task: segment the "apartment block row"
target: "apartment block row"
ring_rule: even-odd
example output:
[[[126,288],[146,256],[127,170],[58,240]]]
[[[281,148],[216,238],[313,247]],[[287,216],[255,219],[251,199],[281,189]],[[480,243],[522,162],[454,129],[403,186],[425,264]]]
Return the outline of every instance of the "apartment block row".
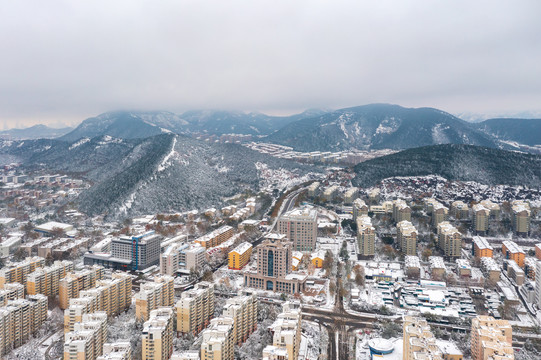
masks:
[[[218,246],[233,236],[235,230],[231,226],[225,225],[195,240],[195,242],[199,244],[206,249]]]
[[[140,287],[140,291],[135,295],[136,305],[136,318],[141,321],[148,321],[151,311],[161,307],[174,307],[174,278],[167,275],[163,275],[161,276],[156,276],[153,282],[143,283]]]
[[[96,282],[96,287],[88,290],[80,291],[79,297],[70,299],[69,306],[64,312],[64,332],[66,333],[74,330],[75,323],[81,322],[84,314],[96,312],[104,312],[109,316],[115,315],[129,307],[131,303],[131,291],[132,285],[131,278],[128,274],[122,273],[112,273],[112,280],[100,280]]]
[[[35,333],[46,320],[47,316],[48,300],[46,296],[39,294],[37,295],[28,295],[25,300],[19,297],[12,300],[8,300],[4,306],[0,307],[0,358],[8,353],[13,349],[22,345],[29,340],[30,336]],[[20,296],[18,289],[12,296]]]
[[[301,326],[302,318],[300,309],[293,307],[291,303],[287,302],[282,305],[282,312],[278,315],[276,321],[269,327],[273,338],[272,344],[264,348],[263,353],[263,360],[298,360],[301,340]]]
[[[106,312],[95,312],[83,315],[80,322],[75,323],[72,330],[64,334],[64,359],[74,359],[95,360],[103,354],[104,345],[107,339],[108,327]]]
[[[79,297],[81,291],[90,289],[95,287],[98,280],[102,280],[104,277],[104,269],[100,266],[93,265],[91,268],[69,273],[59,281],[59,307],[63,310],[67,309],[69,305],[70,299]]]
[[[30,257],[19,263],[12,264],[8,264],[1,269],[0,270],[0,288],[3,288],[4,284],[18,282],[16,283],[25,284],[26,282],[27,276],[38,268],[45,266],[45,259],[40,257]]]
[[[25,285],[27,294],[32,295],[37,294],[41,294],[52,297],[58,296],[59,290],[59,286],[60,280],[66,276],[66,274],[73,270],[74,266],[72,262],[64,260],[65,261],[55,261],[53,265],[48,267],[37,268],[36,270],[28,275]]]

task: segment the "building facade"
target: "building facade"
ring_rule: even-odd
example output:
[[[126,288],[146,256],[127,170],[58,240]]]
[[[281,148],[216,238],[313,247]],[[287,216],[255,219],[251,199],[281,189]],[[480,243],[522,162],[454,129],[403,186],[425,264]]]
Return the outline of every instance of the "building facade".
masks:
[[[285,234],[288,239],[293,242],[293,250],[304,252],[311,252],[315,249],[317,238],[317,211],[309,207],[306,207],[290,211],[280,217],[277,223],[277,232],[281,234]]]

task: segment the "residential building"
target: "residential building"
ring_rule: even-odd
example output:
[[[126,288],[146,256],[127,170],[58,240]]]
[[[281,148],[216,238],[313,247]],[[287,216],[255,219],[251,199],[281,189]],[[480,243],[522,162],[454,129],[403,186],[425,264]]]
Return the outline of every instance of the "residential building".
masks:
[[[344,195],[344,203],[348,205],[353,203],[356,198],[357,200],[359,193],[359,189],[357,188],[350,188],[348,189],[347,189]]]
[[[234,328],[233,319],[228,317],[220,317],[212,320],[210,326],[202,332],[201,359],[208,360],[234,360],[234,347],[233,330]]]
[[[70,299],[77,298],[81,291],[90,289],[96,287],[96,281],[104,279],[104,269],[100,266],[95,265],[90,268],[66,274],[66,276],[59,281],[59,307],[64,310],[68,308]]]
[[[210,320],[214,315],[215,303],[214,290],[214,286],[212,283],[204,282],[196,283],[193,289],[186,291],[181,294],[181,299],[177,301],[176,306],[177,323],[176,328],[177,332],[185,334],[191,334],[195,336],[199,334],[201,330],[205,328],[209,324]]]
[[[225,225],[195,240],[195,242],[199,244],[206,249],[218,246],[233,236],[235,230],[231,226]]]
[[[432,277],[437,280],[443,280],[444,276],[445,275],[447,270],[444,261],[442,257],[434,256],[430,256],[429,259],[429,266]]]
[[[107,314],[104,312],[97,312],[83,315],[81,322],[74,324],[74,330],[65,334],[64,345],[64,359],[73,359],[96,360],[103,352],[103,347],[106,340],[108,331]]]
[[[472,255],[476,257],[482,258],[483,257],[488,257],[492,258],[493,256],[493,249],[486,239],[486,238],[478,236],[474,236],[472,240]]]
[[[416,229],[410,221],[405,220],[397,223],[397,242],[403,254],[408,255],[417,255],[417,239],[418,233]]]
[[[439,204],[440,204],[436,199],[432,198],[424,198],[423,201],[425,210],[427,214],[428,215],[432,215],[433,210],[436,205]]]
[[[512,345],[512,328],[507,320],[497,320],[490,316],[483,316],[479,315],[472,319],[471,333],[471,350],[472,360],[487,360],[491,359],[498,360],[514,360],[514,351]]]
[[[375,256],[375,239],[376,233],[375,229],[372,225],[371,218],[367,216],[362,216],[357,219],[357,235],[358,251],[360,255],[365,256]]]
[[[206,260],[207,257],[205,248],[198,244],[175,243],[168,246],[160,258],[160,272],[165,275],[174,276],[179,272],[188,273],[192,270],[199,270]]]
[[[507,268],[508,273],[507,273],[509,278],[510,278],[519,286],[523,285],[525,280],[525,275],[524,271],[520,268],[514,260],[505,260]]]
[[[406,255],[405,258],[405,266],[406,276],[411,279],[419,279],[420,277],[420,271],[421,267],[420,260],[418,256],[410,256]]]
[[[0,308],[0,357],[6,354],[12,349],[20,346],[29,340],[30,336],[35,333],[46,320],[47,316],[48,300],[46,296],[39,294],[29,296],[25,299],[19,298],[12,300],[8,300],[6,305]]]
[[[4,284],[9,283],[16,283],[25,284],[28,275],[36,270],[36,268],[45,267],[45,259],[40,257],[30,257],[19,263],[11,264],[6,264],[0,271],[0,288],[3,288]]]
[[[472,268],[470,262],[466,259],[458,259],[456,260],[457,266],[457,272],[460,278],[470,278],[471,276]]]
[[[184,351],[179,353],[173,354],[170,360],[200,360],[200,351]]]
[[[501,210],[500,205],[489,200],[484,200],[480,202],[480,204],[489,210],[491,218],[499,218],[500,216]]]
[[[437,228],[439,224],[446,221],[448,218],[448,208],[438,202],[434,202],[433,205],[431,214],[432,218],[432,225]]]
[[[321,250],[319,250],[311,255],[311,262],[314,266],[316,268],[322,268],[325,257],[325,251]]]
[[[149,320],[144,323],[142,334],[142,360],[169,360],[173,351],[174,314],[173,308],[168,307],[158,308],[160,309],[151,310]]]
[[[277,223],[277,232],[281,234],[285,234],[289,240],[293,242],[293,250],[305,252],[312,252],[315,248],[317,237],[317,211],[310,207],[304,207],[299,209],[295,209],[288,212],[280,217]]]
[[[154,281],[141,284],[140,287],[140,291],[135,295],[136,307],[136,318],[141,321],[148,321],[151,311],[161,307],[174,307],[174,278],[168,275],[154,276]]]
[[[368,197],[370,204],[375,204],[379,202],[380,198],[380,190],[377,188],[372,188],[368,193]]]
[[[228,299],[223,309],[222,317],[228,317],[233,319],[233,331],[232,338],[234,344],[241,345],[257,327],[258,303],[258,299],[256,294],[252,294],[250,295],[243,295]]]
[[[324,190],[322,195],[323,199],[327,201],[331,201],[335,199],[338,193],[338,190],[341,188],[338,186],[335,185],[328,187]]]
[[[283,306],[282,312],[277,317],[276,321],[271,325],[270,330],[273,337],[273,341],[272,345],[268,345],[263,351],[263,360],[296,360],[299,356],[301,337],[301,322],[302,318],[300,309],[291,307],[293,306],[287,301]]]
[[[353,214],[353,221],[357,222],[356,221],[359,216],[368,215],[369,209],[365,202],[361,199],[357,198],[353,203],[353,208],[352,206]]]
[[[536,265],[537,261],[536,258],[528,257],[526,258],[525,259],[524,272],[527,278],[531,280],[535,280],[536,270]]]
[[[481,204],[477,204],[472,207],[473,217],[473,229],[476,233],[481,234],[486,234],[488,231],[490,215],[490,210],[486,208]]]
[[[17,283],[9,283],[5,284],[3,289],[0,289],[0,307],[6,306],[9,300],[24,299],[24,285]]]
[[[38,268],[27,276],[26,285],[26,291],[28,295],[42,294],[51,297],[57,296],[59,292],[59,285],[60,279],[64,278],[68,272],[73,270],[73,262],[65,260],[63,261],[55,261],[53,265],[48,267]]]
[[[525,255],[525,251],[514,242],[509,240],[507,240],[502,242],[502,253],[505,259],[513,260],[522,268],[524,267]]]
[[[401,222],[402,221],[411,221],[411,208],[407,205],[405,201],[401,199],[398,199],[393,201],[393,220],[397,223]]]
[[[469,208],[467,204],[462,201],[454,201],[451,206],[450,213],[453,215],[455,219],[460,220],[465,220],[469,218]]]
[[[96,360],[132,360],[133,356],[132,346],[130,342],[117,342],[113,343],[105,343],[103,346],[103,355],[99,356]]]
[[[257,247],[257,272],[247,271],[244,272],[244,286],[248,287],[268,290],[277,292],[293,294],[303,292],[307,275],[292,273],[292,246],[291,242],[278,240],[266,239]]]
[[[111,245],[111,253],[93,253],[89,252],[84,255],[84,261],[85,265],[100,265],[107,268],[111,268],[119,270],[143,270],[151,266],[158,265],[160,261],[161,248],[160,245],[162,237],[154,233],[154,230],[134,236],[123,236],[113,239]]]
[[[516,200],[512,202],[512,219],[515,233],[518,234],[528,235],[530,231],[530,224],[531,212],[530,207],[528,202],[520,200]]]
[[[481,268],[483,272],[487,279],[491,281],[494,285],[495,284],[500,280],[501,271],[500,266],[496,263],[492,257],[482,257],[481,260]]]
[[[541,260],[541,243],[535,245],[535,255],[538,260]]]
[[[240,244],[228,254],[228,265],[229,269],[236,270],[240,270],[249,262],[253,247],[251,243],[245,242]]]
[[[411,316],[405,316],[403,320],[403,360],[416,360],[420,359],[427,360],[444,360],[442,353],[436,342],[435,336],[431,333],[429,325],[425,319]]]
[[[317,196],[319,192],[320,182],[313,182],[308,188],[308,195],[309,197],[313,197]]]
[[[448,257],[457,258],[461,257],[462,238],[462,234],[452,225],[448,221],[444,221],[439,223],[437,229],[438,241],[438,245],[441,250],[443,250],[445,256]]]

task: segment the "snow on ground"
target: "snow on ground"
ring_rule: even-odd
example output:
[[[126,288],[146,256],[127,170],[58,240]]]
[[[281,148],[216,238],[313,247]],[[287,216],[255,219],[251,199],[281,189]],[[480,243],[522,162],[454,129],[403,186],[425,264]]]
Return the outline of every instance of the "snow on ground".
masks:
[[[173,140],[170,152],[164,157],[162,161],[159,165],[157,169],[157,172],[161,172],[168,168],[171,164],[170,160],[176,153],[175,148],[177,141],[176,135],[173,139]]]
[[[69,148],[69,150],[71,150],[86,143],[90,141],[90,139],[88,138],[83,138],[78,141],[72,144]]]

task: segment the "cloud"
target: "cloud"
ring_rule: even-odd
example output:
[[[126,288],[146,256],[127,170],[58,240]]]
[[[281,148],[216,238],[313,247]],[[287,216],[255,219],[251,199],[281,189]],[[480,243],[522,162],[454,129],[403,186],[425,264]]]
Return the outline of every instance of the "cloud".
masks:
[[[539,1],[510,2],[506,1],[449,1],[437,2],[415,1],[143,1],[20,1],[2,1],[0,10],[0,121],[38,121],[77,120],[113,109],[160,109],[178,112],[190,109],[213,108],[289,112],[310,108],[334,108],[377,102],[396,103],[407,106],[430,106],[453,112],[469,111],[478,112],[540,110],[541,88],[541,23],[536,19],[541,10]]]

